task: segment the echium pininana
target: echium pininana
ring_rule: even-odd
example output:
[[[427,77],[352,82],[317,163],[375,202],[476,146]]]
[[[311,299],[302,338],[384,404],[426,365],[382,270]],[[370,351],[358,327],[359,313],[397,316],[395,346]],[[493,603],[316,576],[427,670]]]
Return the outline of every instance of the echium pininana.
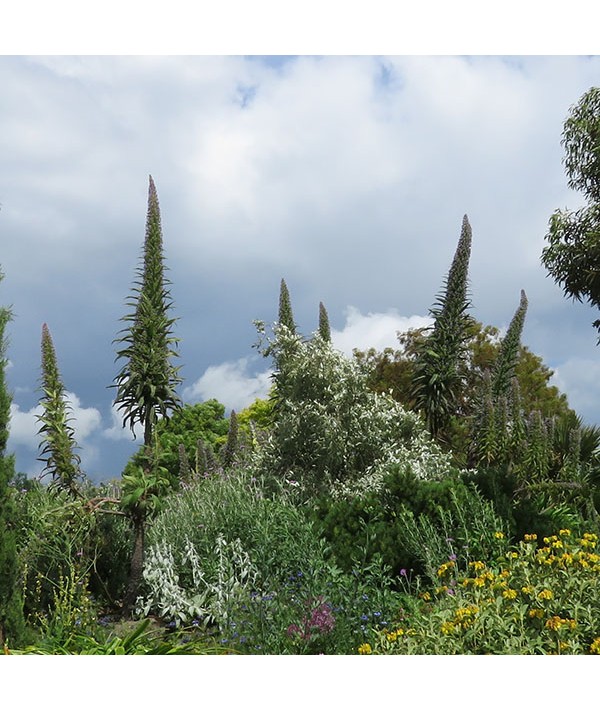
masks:
[[[125,362],[113,385],[117,390],[115,401],[119,411],[124,411],[123,426],[129,425],[133,433],[135,425],[139,423],[144,428],[144,445],[151,446],[153,429],[159,418],[166,417],[181,404],[175,388],[182,382],[178,368],[172,365],[171,359],[179,354],[174,350],[179,340],[172,335],[175,319],[168,317],[172,304],[169,287],[170,283],[165,276],[160,212],[157,193],[151,175],[149,181],[148,206],[142,266],[138,268],[133,294],[127,302],[133,311],[121,319],[129,325],[121,331],[122,335],[115,341],[123,346],[117,353],[117,361],[122,358]]]
[[[52,481],[49,488],[66,491],[73,497],[81,496],[78,483],[82,477],[80,456],[75,453],[77,445],[71,424],[70,406],[66,399],[65,389],[60,376],[55,349],[48,326],[44,323],[42,327],[42,338],[41,342],[42,386],[43,396],[40,402],[44,412],[37,416],[41,426],[39,433],[42,437],[40,461],[45,462],[44,472],[52,475]]]
[[[321,301],[319,304],[319,324],[318,331],[321,337],[327,342],[331,342],[331,332],[329,320],[327,311],[323,303]]]
[[[430,432],[435,436],[443,438],[443,430],[457,411],[463,379],[463,365],[468,337],[468,328],[471,320],[467,313],[470,303],[468,296],[468,271],[471,249],[472,231],[466,214],[463,219],[459,242],[442,292],[429,312],[434,320],[433,331],[424,341],[417,354],[413,392],[417,409],[422,412]]]
[[[525,291],[521,289],[520,303],[510,323],[506,334],[502,341],[500,349],[494,368],[492,379],[492,393],[494,398],[509,394],[512,379],[515,374],[515,369],[519,356],[521,335],[528,306],[528,302]]]

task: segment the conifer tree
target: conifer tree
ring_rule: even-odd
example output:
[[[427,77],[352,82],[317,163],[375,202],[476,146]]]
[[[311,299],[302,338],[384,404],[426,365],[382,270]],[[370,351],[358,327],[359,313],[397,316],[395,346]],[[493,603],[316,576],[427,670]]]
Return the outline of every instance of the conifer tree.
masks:
[[[319,304],[319,327],[318,331],[323,340],[327,342],[331,342],[331,333],[329,321],[328,314],[325,307],[321,301]]]
[[[7,643],[13,646],[20,644],[24,630],[23,604],[18,581],[19,572],[14,524],[14,494],[10,483],[14,476],[14,457],[6,453],[9,434],[10,412],[11,398],[6,385],[5,372],[7,361],[5,353],[6,349],[5,329],[11,318],[11,311],[3,306],[0,310],[0,648]],[[0,272],[0,281],[3,276]]]
[[[44,412],[37,417],[41,425],[39,432],[42,436],[40,461],[45,462],[44,473],[52,475],[51,489],[66,491],[74,498],[82,496],[78,484],[82,477],[80,456],[74,452],[77,446],[73,429],[70,424],[70,406],[66,400],[65,391],[58,367],[56,354],[52,338],[48,326],[44,323],[42,327],[41,352],[43,398],[40,402]]]
[[[468,296],[468,271],[471,249],[472,231],[466,214],[463,219],[459,241],[444,287],[430,313],[434,320],[433,330],[421,346],[417,354],[413,392],[417,410],[422,412],[429,430],[436,437],[443,438],[443,429],[447,426],[452,415],[456,413],[463,379],[462,364],[469,335],[468,328],[471,320],[467,313],[470,303]]]

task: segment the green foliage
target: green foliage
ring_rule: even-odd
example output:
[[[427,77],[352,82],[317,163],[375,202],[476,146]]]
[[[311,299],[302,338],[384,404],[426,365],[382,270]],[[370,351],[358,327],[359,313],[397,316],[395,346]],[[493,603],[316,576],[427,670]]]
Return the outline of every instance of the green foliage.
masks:
[[[6,340],[5,329],[11,317],[10,311],[2,306],[0,310],[0,645],[7,641],[13,644],[21,643],[24,633],[23,603],[18,583],[19,573],[15,528],[16,522],[16,515],[14,499],[15,489],[9,485],[14,476],[14,457],[7,455],[6,450],[9,433],[10,410],[11,398],[6,386],[5,371],[7,363],[6,356]]]
[[[171,358],[178,355],[174,347],[179,341],[171,334],[175,320],[167,315],[172,305],[169,288],[169,283],[164,274],[162,235],[158,198],[152,177],[150,177],[143,264],[138,270],[137,279],[128,303],[133,311],[121,319],[129,325],[121,331],[123,335],[115,341],[123,346],[117,352],[117,360],[124,359],[125,363],[116,377],[113,385],[117,390],[115,401],[119,411],[124,411],[123,426],[129,425],[133,433],[136,422],[144,427],[144,445],[149,446],[152,442],[152,432],[160,418],[167,418],[171,411],[180,407],[180,400],[175,390],[181,379],[178,374],[178,369],[171,364]]]
[[[467,311],[470,305],[467,292],[468,286],[468,272],[472,235],[468,219],[465,214],[457,248],[442,293],[438,296],[436,304],[429,311],[434,320],[433,330],[421,347],[417,350],[413,386],[413,394],[417,411],[422,412],[428,428],[433,435],[443,440],[451,417],[457,412],[464,378],[464,363],[470,320]]]
[[[315,520],[320,524],[338,562],[344,570],[349,570],[360,548],[367,556],[365,563],[380,554],[383,561],[397,576],[400,570],[412,570],[415,575],[431,575],[432,567],[441,553],[453,552],[463,561],[474,555],[487,555],[495,550],[495,541],[490,538],[490,531],[509,528],[492,506],[472,484],[464,482],[457,471],[439,480],[418,478],[408,464],[391,469],[379,490],[366,490],[360,496],[352,495],[321,499],[314,512]]]
[[[42,388],[44,395],[40,402],[44,414],[37,416],[41,426],[39,433],[42,437],[40,461],[45,462],[44,473],[53,476],[49,489],[67,491],[71,497],[81,497],[80,487],[83,476],[80,468],[81,460],[75,452],[77,445],[71,424],[70,408],[65,396],[65,391],[58,367],[55,349],[48,326],[44,323],[42,329],[41,349],[42,353]]]
[[[201,403],[192,405],[186,404],[173,413],[169,419],[163,419],[158,422],[155,429],[155,435],[157,443],[157,450],[160,454],[160,464],[167,471],[173,487],[178,488],[181,457],[180,449],[183,445],[190,468],[201,475],[217,465],[214,455],[221,447],[226,438],[228,430],[228,422],[224,415],[226,407],[214,399]],[[125,470],[132,466],[144,466],[145,447],[141,447],[139,451],[133,455]]]
[[[581,192],[589,203],[578,211],[556,210],[549,220],[549,231],[546,236],[547,245],[542,252],[542,263],[556,282],[561,285],[566,296],[579,301],[587,300],[592,306],[600,308],[600,88],[594,87],[587,91],[571,109],[563,128],[562,144],[565,150],[564,162],[570,188]],[[600,318],[592,324],[600,333]]]

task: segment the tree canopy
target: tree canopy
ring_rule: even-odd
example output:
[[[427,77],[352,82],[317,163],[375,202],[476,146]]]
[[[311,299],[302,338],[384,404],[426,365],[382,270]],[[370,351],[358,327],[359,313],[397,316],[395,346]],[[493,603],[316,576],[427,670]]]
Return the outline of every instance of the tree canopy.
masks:
[[[595,308],[600,308],[600,88],[594,87],[587,91],[571,109],[563,128],[562,144],[565,150],[564,162],[569,187],[582,193],[587,205],[575,211],[557,209],[550,218],[549,231],[546,236],[547,245],[542,252],[542,262],[552,277],[563,289],[565,295],[578,301],[586,301]],[[592,322],[600,335],[600,318]]]

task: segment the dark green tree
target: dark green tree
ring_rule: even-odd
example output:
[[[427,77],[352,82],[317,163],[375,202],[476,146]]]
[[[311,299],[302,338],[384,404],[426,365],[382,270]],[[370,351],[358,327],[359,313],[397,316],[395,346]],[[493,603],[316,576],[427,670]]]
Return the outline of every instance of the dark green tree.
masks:
[[[325,307],[321,301],[319,304],[319,326],[318,331],[321,337],[327,342],[331,342],[331,332],[328,314]]]
[[[439,439],[445,439],[444,433],[453,415],[458,413],[458,404],[464,379],[464,359],[471,320],[467,313],[470,303],[468,296],[468,271],[471,248],[472,230],[465,214],[457,248],[443,289],[429,313],[434,319],[433,330],[417,352],[413,390],[416,409],[421,412],[431,433]]]
[[[125,611],[130,612],[136,600],[143,573],[145,528],[148,517],[157,510],[160,497],[168,490],[169,479],[154,447],[154,428],[161,418],[166,420],[172,411],[180,408],[181,402],[175,390],[181,382],[178,369],[170,360],[178,355],[175,349],[179,340],[173,336],[174,319],[169,315],[172,304],[168,280],[165,275],[160,210],[155,184],[150,175],[145,238],[142,263],[138,270],[133,292],[127,303],[133,310],[122,319],[127,325],[116,340],[120,345],[116,359],[126,361],[112,384],[117,390],[115,401],[119,411],[123,411],[123,426],[129,425],[133,433],[136,424],[141,424],[144,432],[144,453],[141,463],[123,476],[123,507],[130,516],[135,531],[129,583],[124,602]]]
[[[65,389],[59,371],[55,349],[48,326],[44,323],[42,327],[41,352],[43,398],[40,402],[44,412],[37,417],[41,425],[39,432],[42,436],[40,461],[45,462],[44,474],[51,474],[52,479],[49,488],[60,491],[65,491],[74,498],[81,497],[80,485],[83,475],[80,467],[81,461],[79,455],[75,452],[77,445],[70,415],[71,409],[66,397]]]
[[[582,193],[588,204],[577,211],[556,210],[551,217],[546,238],[548,244],[542,251],[542,263],[552,277],[563,289],[565,295],[579,302],[586,301],[596,308],[600,308],[600,88],[595,87],[588,90],[570,110],[570,114],[564,124],[561,142],[565,151],[564,164],[570,188]],[[600,334],[600,318],[592,323]]]
[[[14,526],[15,516],[14,488],[10,484],[14,477],[14,457],[6,453],[9,433],[11,396],[8,391],[5,379],[6,360],[6,327],[11,318],[11,311],[3,306],[0,310],[0,647],[7,643],[13,646],[21,643],[25,627],[22,600],[19,581],[19,567]],[[3,276],[0,272],[0,281]]]

